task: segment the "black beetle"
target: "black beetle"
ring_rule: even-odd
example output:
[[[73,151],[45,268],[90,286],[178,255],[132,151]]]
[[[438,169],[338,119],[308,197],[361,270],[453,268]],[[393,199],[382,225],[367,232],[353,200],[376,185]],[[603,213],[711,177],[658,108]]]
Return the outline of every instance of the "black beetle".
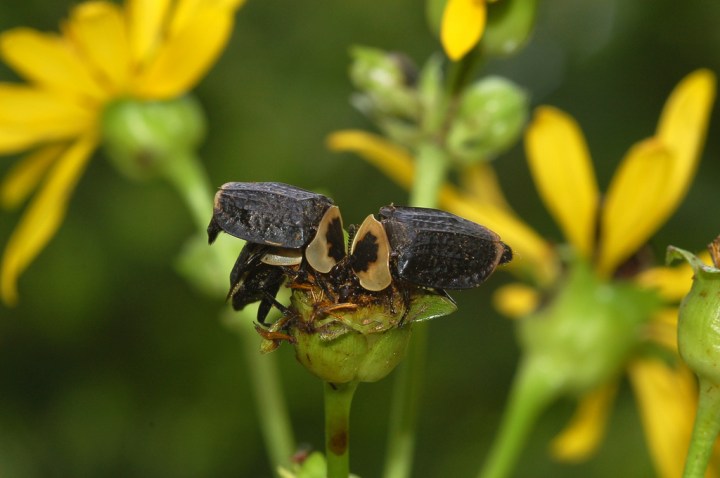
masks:
[[[248,241],[238,257],[231,274],[231,287],[228,295],[236,311],[259,300],[258,321],[262,324],[273,305],[281,307],[274,298],[286,278],[304,271],[328,274],[331,287],[346,283],[346,279],[354,275],[361,288],[374,292],[386,290],[393,282],[440,290],[473,288],[482,283],[498,266],[512,260],[512,250],[491,230],[453,214],[435,209],[394,206],[383,206],[379,212],[380,222],[371,213],[359,227],[351,226],[353,238],[348,256],[339,208],[326,196],[281,183],[261,183],[231,182],[223,185],[215,196],[213,215],[207,230],[210,244],[222,231]],[[409,294],[408,287],[401,287],[402,294]]]
[[[463,289],[476,287],[489,277],[498,265],[509,262],[512,258],[512,249],[502,242],[497,234],[485,227],[447,212],[434,209],[396,206],[390,205],[381,208],[379,214],[391,246],[394,272],[399,279],[424,287],[443,289]]]
[[[256,320],[262,324],[275,302],[275,297],[285,278],[284,270],[276,264],[267,262],[268,257],[274,258],[273,252],[269,246],[247,242],[241,251],[230,274],[230,290],[228,294],[228,299],[232,299],[232,305],[235,310],[241,310],[249,304],[260,301]]]
[[[274,182],[231,182],[223,185],[215,195],[213,215],[207,230],[210,244],[214,241],[221,231],[253,243],[297,249],[306,246],[314,236],[318,225],[325,212],[334,202],[328,197],[286,184]]]

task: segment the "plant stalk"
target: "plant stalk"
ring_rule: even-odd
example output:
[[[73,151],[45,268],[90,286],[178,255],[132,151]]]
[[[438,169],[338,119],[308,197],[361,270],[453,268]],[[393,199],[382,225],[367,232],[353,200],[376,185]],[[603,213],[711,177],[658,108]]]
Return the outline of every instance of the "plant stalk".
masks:
[[[405,359],[398,368],[396,376],[390,413],[387,452],[383,474],[384,478],[408,478],[411,474],[415,445],[415,436],[420,405],[420,401],[426,357],[428,324],[413,324],[413,337]],[[431,142],[420,144],[418,149],[415,180],[410,199],[410,205],[418,207],[433,207],[437,205],[439,189],[445,178],[447,163],[444,152],[439,146]]]
[[[683,478],[704,478],[713,450],[714,445],[720,431],[720,387],[701,378],[699,382],[699,402],[690,444],[686,460]]]
[[[508,403],[501,422],[499,435],[496,435],[493,445],[479,474],[478,478],[503,478],[509,476],[513,469],[529,434],[539,415],[548,405],[559,392],[559,384],[551,382],[546,374],[534,367],[532,362],[526,360],[518,371],[513,384]]]
[[[325,415],[325,434],[327,469],[327,478],[348,478],[350,470],[349,465],[350,413],[352,399],[359,382],[351,382],[343,384],[334,384],[325,382],[324,387]]]

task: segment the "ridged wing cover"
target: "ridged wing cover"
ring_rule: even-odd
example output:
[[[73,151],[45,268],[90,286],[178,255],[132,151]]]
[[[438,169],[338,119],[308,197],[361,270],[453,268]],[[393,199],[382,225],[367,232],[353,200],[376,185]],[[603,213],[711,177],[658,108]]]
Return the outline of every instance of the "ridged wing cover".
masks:
[[[231,182],[223,185],[215,195],[213,216],[208,227],[209,242],[212,243],[221,231],[253,243],[291,248],[301,248],[311,240],[324,213],[334,202],[328,197],[286,184],[274,182]]]
[[[489,277],[498,265],[512,259],[512,250],[501,241],[498,235],[485,227],[450,213],[433,209],[406,207],[387,206],[380,209],[381,220],[387,232],[397,267],[397,274],[402,279],[421,286],[446,289],[462,289],[476,287]]]

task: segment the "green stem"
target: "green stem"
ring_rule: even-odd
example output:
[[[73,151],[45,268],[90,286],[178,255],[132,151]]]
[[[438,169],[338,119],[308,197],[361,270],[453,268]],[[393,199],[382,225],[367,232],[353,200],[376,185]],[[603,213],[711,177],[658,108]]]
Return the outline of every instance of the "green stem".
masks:
[[[393,395],[390,412],[387,456],[383,473],[385,478],[402,478],[411,476],[412,464],[415,445],[415,432],[417,425],[417,418],[419,413],[421,392],[423,383],[423,374],[425,366],[428,335],[428,323],[413,324],[413,338],[409,346],[405,360],[398,368],[394,386]]]
[[[410,205],[418,207],[436,207],[438,200],[438,192],[445,179],[447,168],[447,160],[444,152],[442,148],[433,142],[426,142],[419,145],[417,149],[416,162],[416,169],[413,187],[410,194]]]
[[[699,402],[692,435],[684,470],[683,478],[704,478],[717,436],[720,432],[720,387],[710,383],[706,380],[700,378],[699,387]]]
[[[454,98],[460,94],[468,83],[474,78],[476,72],[482,64],[481,59],[481,55],[477,46],[473,51],[469,52],[461,61],[451,63],[447,78],[447,93],[449,98]]]
[[[478,478],[500,478],[507,477],[515,466],[518,457],[530,431],[541,413],[558,393],[560,384],[550,382],[548,375],[541,370],[534,363],[526,361],[519,369],[515,378],[508,403],[500,427],[500,432],[496,437],[490,452],[480,473]]]
[[[387,455],[383,474],[384,478],[407,478],[411,473],[415,444],[415,435],[419,410],[426,356],[428,328],[428,324],[414,324],[413,329],[413,337],[405,361],[399,365],[396,377],[389,419],[388,446]],[[410,198],[410,205],[420,207],[433,207],[437,205],[438,192],[445,178],[447,161],[443,150],[434,143],[428,142],[419,145],[416,161],[416,174]]]
[[[324,387],[325,415],[325,438],[326,444],[327,478],[349,478],[349,466],[350,410],[353,396],[359,382],[351,382],[343,384],[334,384],[325,382]]]
[[[194,221],[199,230],[204,233],[209,222],[212,212],[214,193],[210,185],[210,181],[198,157],[191,152],[177,154],[173,159],[168,161],[164,170],[165,176],[173,185],[184,201],[189,210]]]
[[[295,448],[294,438],[274,356],[261,356],[259,349],[259,340],[252,326],[255,307],[246,309],[226,322],[237,324],[234,328],[240,335],[255,398],[256,413],[260,418],[260,425],[269,459],[275,473],[279,465],[288,465]],[[193,152],[179,153],[169,161],[164,171],[165,178],[173,185],[188,207],[199,234],[204,236],[212,213],[214,193],[204,167]],[[222,241],[210,249],[212,253],[212,259],[219,274],[228,274],[237,251],[234,247],[230,249],[221,247]]]

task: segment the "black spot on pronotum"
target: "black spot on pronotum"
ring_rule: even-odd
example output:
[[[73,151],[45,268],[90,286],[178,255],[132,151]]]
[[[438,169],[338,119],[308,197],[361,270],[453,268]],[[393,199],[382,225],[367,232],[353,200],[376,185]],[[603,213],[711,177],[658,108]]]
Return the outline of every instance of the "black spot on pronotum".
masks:
[[[337,206],[331,206],[327,210],[320,221],[315,235],[308,245],[305,251],[305,256],[309,265],[318,272],[324,273],[328,273],[339,261],[345,257],[345,248],[341,215]]]
[[[361,286],[367,290],[374,291],[379,291],[388,287],[392,281],[389,264],[390,252],[390,245],[383,225],[370,214],[364,221],[358,229],[352,244],[349,258],[350,266],[357,276]]]
[[[330,223],[326,234],[326,238],[328,246],[328,255],[333,258],[336,262],[340,261],[345,255],[345,243],[341,218],[339,217],[333,219]]]
[[[351,267],[356,272],[364,272],[368,270],[373,263],[377,261],[378,257],[378,242],[377,237],[370,232],[366,232],[356,243],[351,258]]]

